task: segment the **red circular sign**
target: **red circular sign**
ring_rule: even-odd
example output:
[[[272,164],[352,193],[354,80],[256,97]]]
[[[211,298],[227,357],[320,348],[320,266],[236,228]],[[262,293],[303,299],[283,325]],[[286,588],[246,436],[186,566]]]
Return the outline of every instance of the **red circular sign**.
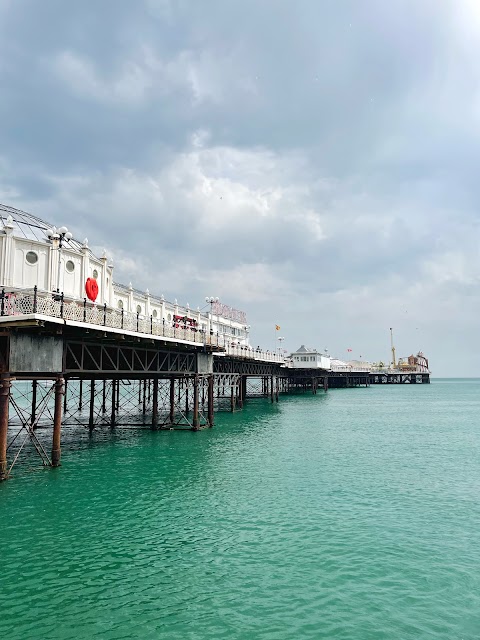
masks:
[[[94,302],[96,299],[98,295],[99,288],[98,287],[97,281],[93,278],[88,278],[85,285],[85,289],[87,296],[90,300]]]

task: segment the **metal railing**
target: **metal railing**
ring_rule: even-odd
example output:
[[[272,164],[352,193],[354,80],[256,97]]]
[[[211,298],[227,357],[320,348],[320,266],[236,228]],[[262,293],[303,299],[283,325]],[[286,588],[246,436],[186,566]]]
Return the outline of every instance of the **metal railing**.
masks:
[[[220,343],[225,349],[227,355],[262,361],[273,362],[285,365],[286,361],[284,356],[270,351],[265,351],[258,348],[256,349],[247,345],[234,344],[223,341],[220,336]]]
[[[153,316],[147,317],[120,309],[111,308],[105,304],[100,306],[85,299],[78,300],[65,297],[63,293],[52,293],[35,288],[23,289],[2,290],[0,294],[0,316],[13,316],[37,314],[65,320],[89,324],[154,336],[171,338],[203,344],[218,345],[218,339],[216,335],[207,336],[204,331],[188,327],[157,320]]]
[[[228,355],[261,361],[283,363],[286,359],[279,354],[229,342],[225,337],[216,333],[190,327],[181,323],[155,319],[152,315],[147,317],[127,311],[93,303],[85,298],[81,300],[65,297],[63,293],[54,293],[35,288],[25,289],[15,288],[7,290],[3,288],[0,294],[0,316],[39,315],[136,333],[145,335],[170,338],[223,348]]]

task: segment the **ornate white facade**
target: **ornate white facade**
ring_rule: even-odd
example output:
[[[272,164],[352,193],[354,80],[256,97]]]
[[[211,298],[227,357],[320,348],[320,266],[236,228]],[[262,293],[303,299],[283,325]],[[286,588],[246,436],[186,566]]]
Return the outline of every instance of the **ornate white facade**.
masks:
[[[98,257],[89,248],[87,238],[82,242],[75,240],[64,227],[57,228],[38,218],[22,211],[0,204],[0,288],[20,290],[36,288],[40,291],[62,293],[66,301],[83,301],[86,295],[85,284],[88,278],[96,279],[99,291],[95,304],[135,314],[142,320],[149,319],[169,327],[185,327],[218,335],[224,344],[245,346],[249,344],[249,327],[244,313],[231,308],[216,301],[209,305],[210,311],[193,310],[186,306],[179,305],[176,300],[172,303],[159,296],[135,289],[132,284],[126,285],[113,282],[113,266],[106,256]]]

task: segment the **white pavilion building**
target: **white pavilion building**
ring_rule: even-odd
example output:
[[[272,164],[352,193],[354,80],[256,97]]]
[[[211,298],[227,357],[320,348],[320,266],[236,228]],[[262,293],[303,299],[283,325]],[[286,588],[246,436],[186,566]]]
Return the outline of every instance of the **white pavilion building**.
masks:
[[[39,294],[62,294],[65,300],[83,302],[86,296],[85,284],[88,278],[94,279],[99,287],[95,305],[133,314],[140,318],[171,327],[180,327],[204,331],[208,334],[217,334],[223,344],[239,347],[249,347],[249,330],[246,314],[221,303],[217,298],[208,300],[209,311],[205,312],[165,300],[163,296],[152,295],[148,290],[144,292],[134,288],[131,283],[127,285],[116,283],[113,278],[113,265],[104,253],[101,257],[96,256],[89,247],[88,239],[78,242],[64,226],[58,228],[28,213],[0,204],[0,288],[8,292],[37,288]]]

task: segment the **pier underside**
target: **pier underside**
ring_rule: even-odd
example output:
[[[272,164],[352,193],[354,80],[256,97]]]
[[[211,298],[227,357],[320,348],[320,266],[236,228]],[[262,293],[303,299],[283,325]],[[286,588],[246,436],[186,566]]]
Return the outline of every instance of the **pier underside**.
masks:
[[[248,353],[232,356],[208,346],[109,334],[100,330],[86,331],[80,328],[62,328],[48,323],[41,327],[20,325],[4,328],[0,336],[0,479],[8,478],[17,464],[58,467],[61,463],[62,442],[67,443],[68,450],[74,449],[82,439],[104,434],[113,435],[121,429],[180,430],[196,431],[213,427],[216,412],[241,410],[248,398],[264,398],[278,403],[280,394],[326,391],[330,388],[364,386],[371,384],[416,383],[429,381],[428,374],[371,374],[363,372],[338,373],[311,369],[291,369],[274,362],[262,362],[248,357]]]

